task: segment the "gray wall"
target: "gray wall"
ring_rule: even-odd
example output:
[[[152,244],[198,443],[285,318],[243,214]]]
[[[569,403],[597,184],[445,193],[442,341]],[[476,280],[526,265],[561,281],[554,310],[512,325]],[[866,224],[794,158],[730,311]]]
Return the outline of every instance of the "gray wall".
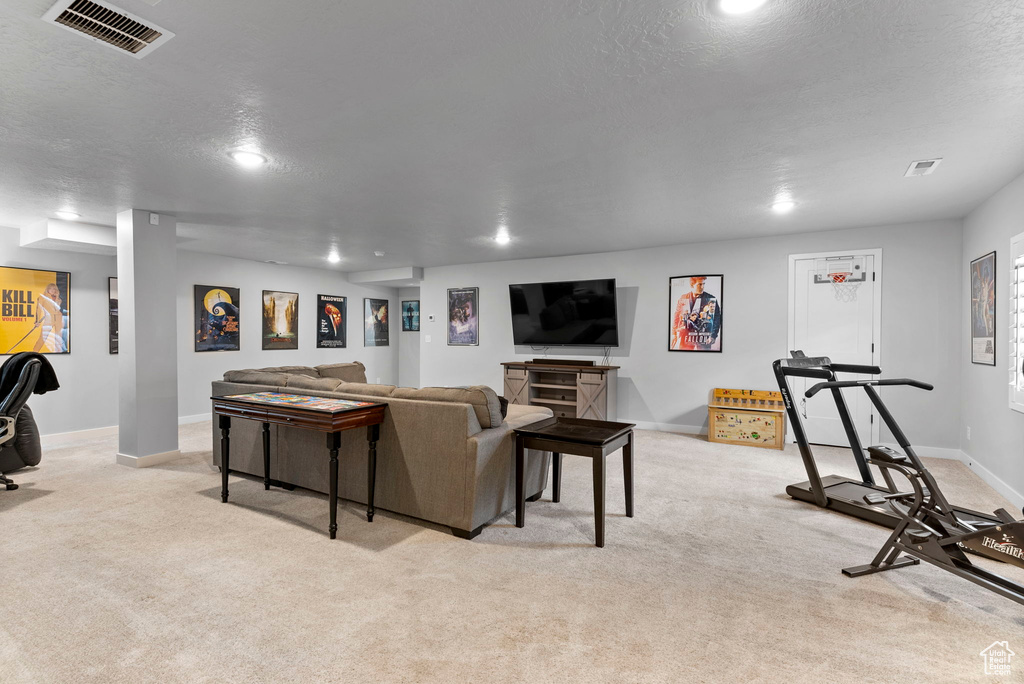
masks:
[[[399,350],[399,385],[405,387],[420,387],[420,332],[398,332],[400,337]],[[414,288],[400,288],[399,293],[399,300],[420,300],[420,288]],[[399,313],[396,317],[396,330],[401,331],[401,311],[395,310]]]
[[[997,278],[996,283],[996,366],[975,365],[970,362],[970,310],[965,306],[962,312],[960,332],[965,351],[958,363],[962,379],[961,446],[971,465],[1019,506],[1024,499],[1024,415],[1008,408],[1008,365],[1007,346],[1008,284],[1010,280],[1009,251],[1011,236],[1024,231],[1024,175],[1016,179],[968,215],[964,222],[961,301],[970,301],[969,261],[992,251],[996,251]],[[971,438],[967,439],[967,427],[971,427]]]
[[[29,402],[42,433],[49,434],[116,425],[118,420],[118,383],[117,356],[108,353],[108,277],[116,276],[116,257],[91,255],[43,249],[27,249],[19,247],[19,233],[17,229],[0,227],[0,265],[71,272],[71,354],[48,356],[61,384],[61,390],[30,398]],[[0,362],[9,358],[0,355]]]
[[[210,381],[221,378],[225,370],[288,365],[311,365],[355,361],[365,363],[368,382],[397,383],[400,321],[394,314],[399,306],[396,288],[351,284],[343,273],[328,270],[283,266],[184,251],[178,251],[178,296],[177,319],[179,384],[179,416],[209,416]],[[241,350],[236,352],[195,352],[193,331],[193,286],[197,284],[236,287],[241,289]],[[295,350],[261,350],[261,321],[262,293],[264,289],[299,293],[299,348]],[[342,349],[315,349],[316,299],[318,294],[347,296],[347,347]],[[362,316],[364,297],[389,299],[390,347],[363,347]]]
[[[458,385],[485,383],[500,390],[502,382],[501,362],[542,356],[542,352],[513,347],[507,285],[516,282],[615,277],[619,291],[620,348],[612,350],[611,364],[620,365],[619,417],[649,426],[690,432],[706,427],[708,390],[716,386],[771,389],[775,387],[769,364],[787,353],[788,254],[866,248],[883,249],[882,342],[880,362],[888,375],[919,377],[937,385],[933,393],[887,390],[885,396],[910,436],[919,444],[950,449],[958,448],[960,376],[954,372],[961,355],[961,337],[955,333],[962,307],[960,287],[962,225],[959,221],[939,221],[747,240],[716,242],[601,254],[525,260],[426,269],[422,289],[421,381],[423,385]],[[668,352],[668,278],[693,273],[724,273],[724,353],[718,354]],[[446,288],[480,286],[480,347],[446,347]],[[572,348],[557,355],[600,360],[601,352]],[[805,350],[826,355],[829,350]]]

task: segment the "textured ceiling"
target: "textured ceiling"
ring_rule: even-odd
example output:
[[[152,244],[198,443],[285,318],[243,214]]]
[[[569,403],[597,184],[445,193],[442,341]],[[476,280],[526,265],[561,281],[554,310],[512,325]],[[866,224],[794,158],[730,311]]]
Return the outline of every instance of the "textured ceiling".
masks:
[[[718,16],[705,0],[514,0],[345,0],[164,0],[154,7],[141,0],[121,0],[118,5],[177,33],[174,39],[140,61],[40,21],[51,0],[4,0],[0,5],[0,225],[20,227],[51,216],[61,205],[75,207],[87,222],[113,224],[116,211],[136,207],[178,215],[180,244],[188,249],[321,267],[331,244],[342,250],[344,270],[433,265],[552,255],[962,216],[1024,168],[1024,2],[1000,0],[771,0],[760,12],[740,18]],[[240,144],[255,145],[272,159],[268,167],[252,173],[236,167],[226,153]],[[910,160],[944,157],[935,175],[903,179]],[[775,216],[766,209],[779,191],[789,191],[800,204],[791,215]],[[489,239],[503,221],[515,239],[503,248]]]

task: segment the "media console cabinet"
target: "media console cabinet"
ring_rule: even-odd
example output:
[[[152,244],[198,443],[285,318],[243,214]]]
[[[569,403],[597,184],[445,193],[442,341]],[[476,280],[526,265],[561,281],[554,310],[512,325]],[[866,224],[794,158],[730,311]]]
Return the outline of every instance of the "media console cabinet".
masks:
[[[511,404],[536,405],[552,409],[556,418],[578,418],[605,421],[615,421],[617,412],[617,366],[599,366],[583,361],[535,361],[507,362],[501,364],[504,368],[504,397]]]

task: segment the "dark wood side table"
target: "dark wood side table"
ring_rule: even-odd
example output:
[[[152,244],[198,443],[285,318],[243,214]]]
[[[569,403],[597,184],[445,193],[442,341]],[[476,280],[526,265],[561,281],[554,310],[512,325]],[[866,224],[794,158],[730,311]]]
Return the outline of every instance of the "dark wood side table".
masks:
[[[593,475],[596,539],[596,546],[604,547],[605,512],[606,456],[621,448],[623,457],[626,513],[627,517],[633,517],[633,424],[571,418],[550,418],[516,429],[516,527],[523,528],[525,523],[525,493],[524,478],[526,463],[526,448],[552,452],[553,472],[553,502],[560,502],[561,462],[563,453],[590,457],[593,462]]]
[[[264,484],[267,490],[274,485],[294,490],[294,486],[270,478],[270,449],[269,428],[271,423],[313,430],[326,433],[326,441],[330,456],[329,492],[330,502],[329,538],[335,539],[337,528],[338,456],[341,431],[367,426],[368,454],[368,493],[367,520],[372,522],[374,511],[375,474],[376,466],[376,443],[379,437],[379,426],[383,421],[387,404],[272,392],[260,392],[248,394],[212,397],[214,413],[218,415],[221,434],[222,503],[228,501],[228,488],[231,417],[261,421],[263,430]]]

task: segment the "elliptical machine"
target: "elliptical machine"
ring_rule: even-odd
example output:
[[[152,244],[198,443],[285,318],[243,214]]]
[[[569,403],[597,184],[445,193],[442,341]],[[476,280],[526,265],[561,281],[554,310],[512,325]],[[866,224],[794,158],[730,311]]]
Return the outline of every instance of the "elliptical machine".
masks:
[[[922,560],[1024,605],[1024,586],[979,567],[971,562],[964,551],[1024,568],[1024,522],[1018,521],[1004,509],[999,509],[991,516],[949,505],[937,482],[921,461],[900,427],[874,388],[878,386],[906,385],[926,390],[934,389],[930,384],[908,379],[875,379],[839,381],[836,372],[876,375],[882,373],[878,367],[834,364],[826,357],[810,358],[795,350],[790,358],[776,361],[773,366],[810,481],[787,489],[787,493],[799,499],[791,489],[808,487],[816,504],[895,528],[870,564],[842,569],[845,576],[854,577],[917,564]],[[810,398],[826,388],[831,391],[865,482],[859,483],[846,481],[838,496],[829,497],[819,475],[788,384],[787,375],[824,379],[807,390],[805,397]],[[843,388],[862,387],[904,453],[882,446],[868,447],[869,458],[865,458],[842,393]],[[869,465],[878,467],[885,483],[884,487],[875,483]],[[894,474],[907,480],[911,491],[900,491],[893,478]],[[829,490],[844,481],[836,476],[830,476]],[[860,494],[860,503],[851,498],[854,493]]]

